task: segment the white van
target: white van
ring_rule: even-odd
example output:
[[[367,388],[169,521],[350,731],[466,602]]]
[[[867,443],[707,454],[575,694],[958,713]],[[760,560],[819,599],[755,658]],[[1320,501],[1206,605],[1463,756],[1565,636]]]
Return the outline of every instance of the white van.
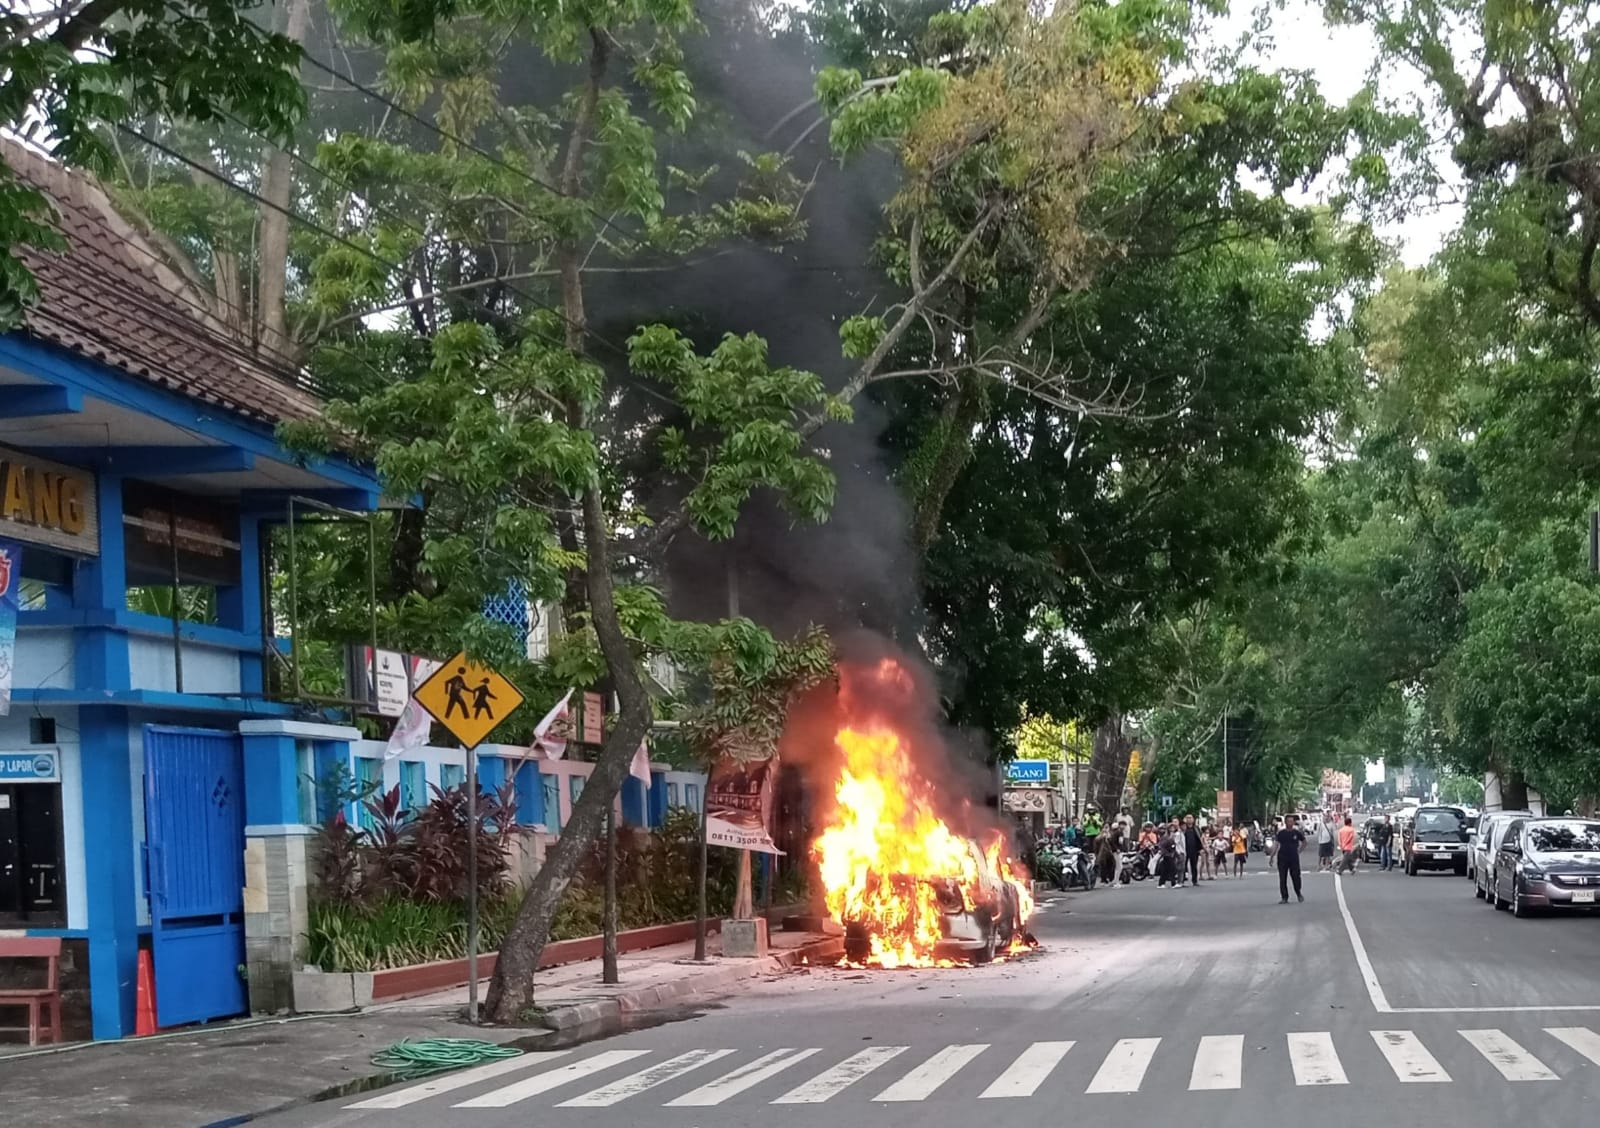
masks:
[[[1481,899],[1489,898],[1492,887],[1494,864],[1508,826],[1514,819],[1532,817],[1528,810],[1503,810],[1484,814],[1480,817],[1469,858],[1469,870],[1475,886],[1475,896]]]

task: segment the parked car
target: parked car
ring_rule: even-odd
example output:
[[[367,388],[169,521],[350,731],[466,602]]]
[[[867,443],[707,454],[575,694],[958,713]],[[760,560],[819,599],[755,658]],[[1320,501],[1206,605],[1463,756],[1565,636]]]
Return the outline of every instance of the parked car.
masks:
[[[1495,859],[1506,832],[1512,822],[1519,818],[1532,818],[1532,812],[1525,810],[1491,812],[1481,816],[1477,830],[1471,837],[1469,860],[1469,877],[1473,880],[1475,896],[1486,901],[1490,900]]]
[[[1423,869],[1451,869],[1459,876],[1465,876],[1468,870],[1466,815],[1462,808],[1450,806],[1423,806],[1416,810],[1413,819],[1404,830],[1403,853],[1407,875],[1414,876]]]
[[[1593,909],[1600,905],[1600,822],[1567,817],[1563,818],[1520,818],[1511,820],[1496,856],[1492,878],[1492,902],[1497,909],[1511,908],[1517,917],[1525,917],[1540,909]]]

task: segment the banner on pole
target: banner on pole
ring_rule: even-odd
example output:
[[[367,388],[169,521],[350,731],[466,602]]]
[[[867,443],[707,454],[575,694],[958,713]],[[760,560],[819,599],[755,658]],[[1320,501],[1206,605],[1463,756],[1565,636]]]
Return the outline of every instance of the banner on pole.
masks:
[[[1218,790],[1217,795],[1217,821],[1227,823],[1232,823],[1234,816],[1234,792],[1230,790]]]
[[[0,539],[0,715],[9,715],[13,683],[16,625],[20,605],[21,561],[22,546],[17,542]]]
[[[433,718],[413,697],[408,695],[403,711],[387,743],[384,759],[388,760],[425,745],[429,736]],[[410,683],[413,687],[423,684],[440,668],[440,662],[418,657],[412,660]]]
[[[784,854],[771,839],[770,826],[777,766],[776,758],[742,761],[725,755],[714,764],[708,780],[706,798],[706,840],[708,844],[771,854]]]

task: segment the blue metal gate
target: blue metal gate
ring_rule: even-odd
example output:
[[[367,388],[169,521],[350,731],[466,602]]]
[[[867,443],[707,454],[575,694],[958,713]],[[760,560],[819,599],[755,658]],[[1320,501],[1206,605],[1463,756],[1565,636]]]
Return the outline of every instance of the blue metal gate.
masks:
[[[245,961],[243,898],[244,804],[242,753],[238,734],[220,731],[147,725],[144,730],[147,867],[156,991],[156,1019],[163,1027],[243,1014],[247,1009],[247,991],[241,968]]]

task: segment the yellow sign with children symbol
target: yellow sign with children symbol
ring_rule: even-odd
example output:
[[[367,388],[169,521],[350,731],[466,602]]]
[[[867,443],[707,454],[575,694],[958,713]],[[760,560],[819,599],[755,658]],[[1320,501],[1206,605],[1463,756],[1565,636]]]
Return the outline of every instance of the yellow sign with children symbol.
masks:
[[[413,699],[446,728],[467,748],[475,748],[502,721],[524,702],[523,695],[509,681],[492,669],[469,661],[463,650],[445,662],[413,692]]]

